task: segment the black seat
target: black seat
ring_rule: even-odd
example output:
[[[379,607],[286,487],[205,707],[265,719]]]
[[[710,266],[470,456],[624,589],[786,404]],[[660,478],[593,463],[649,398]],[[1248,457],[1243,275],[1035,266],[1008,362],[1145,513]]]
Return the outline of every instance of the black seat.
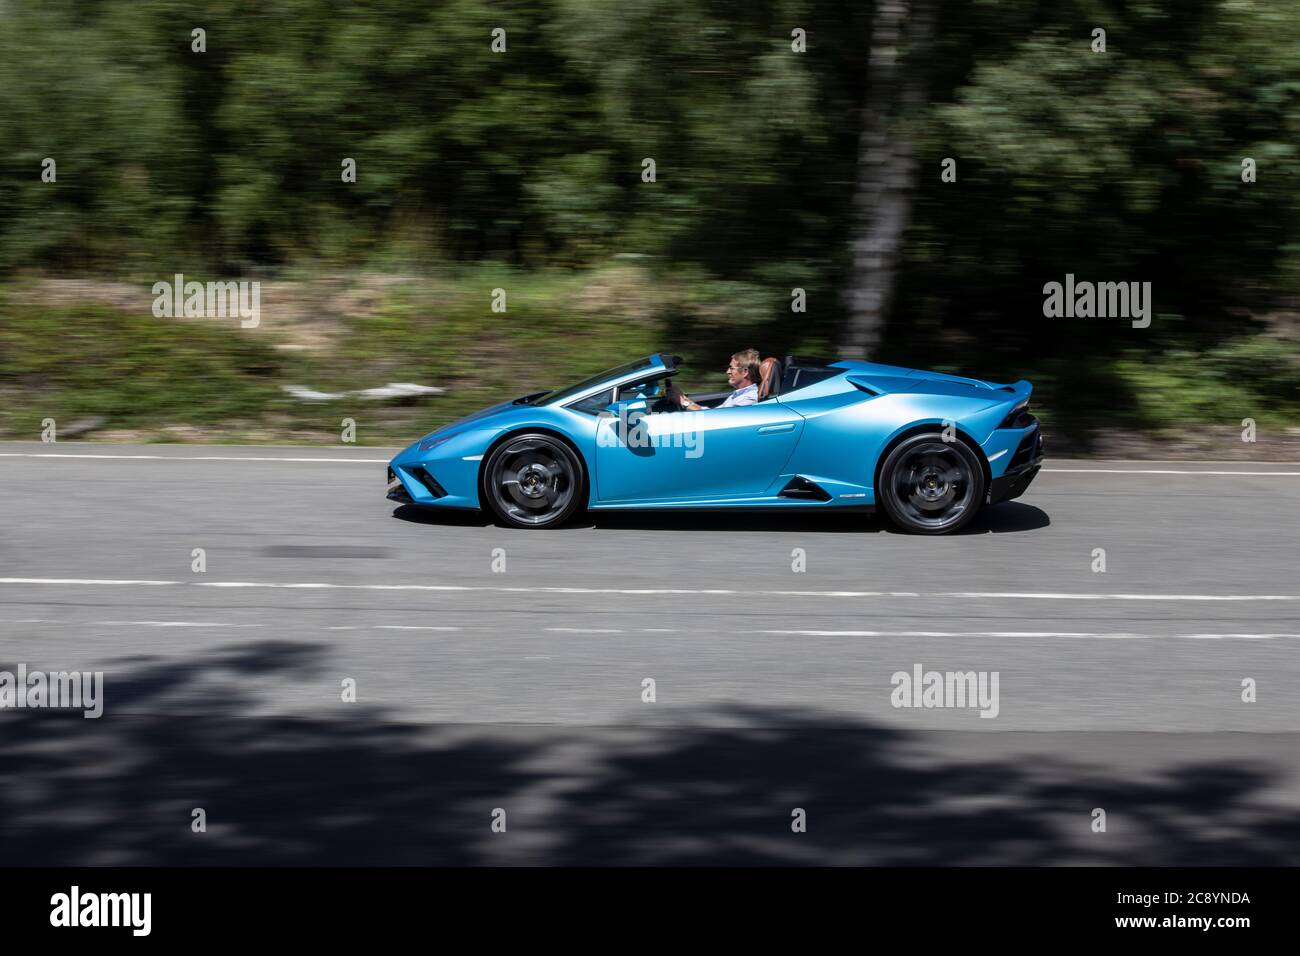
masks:
[[[842,370],[831,367],[828,361],[804,358],[788,354],[784,361],[784,372],[780,388],[781,393],[788,393],[836,374]]]

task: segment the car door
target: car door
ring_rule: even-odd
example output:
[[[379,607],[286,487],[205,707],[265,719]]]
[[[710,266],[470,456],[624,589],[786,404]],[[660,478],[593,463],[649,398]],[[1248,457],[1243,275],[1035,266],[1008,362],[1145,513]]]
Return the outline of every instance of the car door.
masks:
[[[600,420],[595,454],[598,501],[605,502],[689,500],[719,500],[761,496],[774,482],[793,451],[804,425],[801,415],[773,400],[750,405],[692,411],[652,412],[641,415],[606,416]]]

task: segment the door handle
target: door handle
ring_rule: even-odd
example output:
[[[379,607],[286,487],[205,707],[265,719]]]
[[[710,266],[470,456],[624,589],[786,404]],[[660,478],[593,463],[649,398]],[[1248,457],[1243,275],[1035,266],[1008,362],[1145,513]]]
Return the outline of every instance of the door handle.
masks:
[[[784,424],[779,424],[763,426],[758,429],[758,434],[775,434],[793,431],[795,427],[794,423],[786,423]]]

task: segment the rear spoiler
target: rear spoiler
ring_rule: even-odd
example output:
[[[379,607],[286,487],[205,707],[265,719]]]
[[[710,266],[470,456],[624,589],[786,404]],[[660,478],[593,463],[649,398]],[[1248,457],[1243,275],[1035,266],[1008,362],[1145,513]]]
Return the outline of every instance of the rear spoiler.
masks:
[[[1032,383],[1027,380],[1023,379],[1011,385],[1007,385],[995,386],[995,390],[1011,394],[1011,396],[1017,400],[1027,399],[1031,395],[1033,388]]]

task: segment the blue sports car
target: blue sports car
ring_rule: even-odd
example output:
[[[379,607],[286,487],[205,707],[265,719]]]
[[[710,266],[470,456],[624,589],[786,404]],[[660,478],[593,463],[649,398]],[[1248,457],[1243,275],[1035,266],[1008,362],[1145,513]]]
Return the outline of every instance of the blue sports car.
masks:
[[[720,408],[729,392],[693,396],[699,411],[684,411],[672,381],[682,363],[677,356],[656,353],[559,390],[533,393],[483,410],[444,427],[415,442],[392,459],[388,471],[388,498],[405,504],[488,510],[509,527],[555,527],[582,509],[881,509],[901,529],[927,535],[954,531],[968,523],[980,507],[1021,496],[1041,467],[1042,445],[1039,424],[1028,408],[1032,384],[1023,380],[1010,385],[860,361],[763,360],[756,402]]]

